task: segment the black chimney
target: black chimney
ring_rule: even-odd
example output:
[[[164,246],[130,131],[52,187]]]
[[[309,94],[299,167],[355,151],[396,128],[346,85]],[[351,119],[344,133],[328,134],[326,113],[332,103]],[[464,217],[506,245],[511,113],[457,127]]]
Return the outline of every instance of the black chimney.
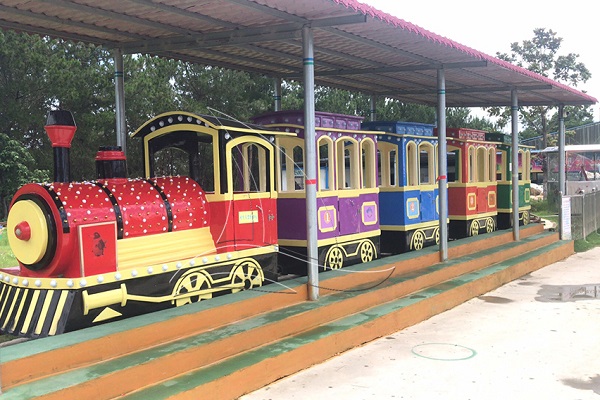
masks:
[[[51,141],[54,152],[54,182],[71,182],[70,169],[70,150],[71,142],[77,128],[71,112],[64,110],[55,110],[48,113],[45,129]]]

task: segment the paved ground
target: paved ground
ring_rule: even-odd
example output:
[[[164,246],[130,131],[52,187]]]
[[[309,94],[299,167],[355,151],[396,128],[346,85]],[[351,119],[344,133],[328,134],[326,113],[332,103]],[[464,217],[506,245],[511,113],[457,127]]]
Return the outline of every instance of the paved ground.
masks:
[[[367,399],[522,400],[554,399],[575,400],[600,400],[600,247],[551,265],[421,323],[342,354],[321,364],[281,380],[241,398],[245,400],[330,399],[342,400]]]

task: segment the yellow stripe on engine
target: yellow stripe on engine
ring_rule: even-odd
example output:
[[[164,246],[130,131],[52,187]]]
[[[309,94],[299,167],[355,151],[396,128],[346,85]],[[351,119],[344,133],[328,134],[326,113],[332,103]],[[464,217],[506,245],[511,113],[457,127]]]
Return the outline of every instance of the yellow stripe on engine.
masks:
[[[119,269],[127,269],[141,266],[154,265],[167,262],[217,253],[216,252],[212,236],[208,227],[186,230],[119,240],[117,243],[117,257]]]
[[[10,330],[14,332],[14,331],[19,320],[25,303],[26,303],[26,297],[28,293],[29,289],[24,289],[24,293],[22,299],[19,304],[17,312],[14,319],[14,322]]]
[[[53,292],[48,292],[45,298],[39,317],[34,333],[38,335],[41,334],[43,327],[44,322],[48,313],[48,311],[51,301],[52,297],[51,293]]]
[[[57,330],[58,324],[64,308],[67,299],[68,293],[68,291],[61,291],[60,298],[56,308],[49,332],[49,335],[55,335]]]
[[[31,324],[32,317],[34,312],[37,307],[37,304],[40,292],[39,290],[35,290],[32,297],[29,308],[27,312],[23,326],[20,333],[24,334],[28,332],[30,324]]]
[[[6,318],[2,326],[3,330],[4,329],[6,328],[11,315],[16,303],[19,294],[21,290],[20,288],[17,288],[12,297],[12,301],[9,309],[7,315],[6,313]]]
[[[10,299],[9,293],[6,293],[6,297],[3,302],[0,309],[0,315],[2,315],[5,306],[8,301],[9,297]],[[7,285],[3,285],[2,289],[2,293],[0,295],[0,299],[5,295],[5,291],[10,290],[11,288],[11,287]]]

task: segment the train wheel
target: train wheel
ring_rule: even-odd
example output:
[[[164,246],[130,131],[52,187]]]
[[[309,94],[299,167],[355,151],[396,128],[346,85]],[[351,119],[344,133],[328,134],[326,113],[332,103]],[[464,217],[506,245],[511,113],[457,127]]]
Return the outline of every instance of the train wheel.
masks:
[[[494,221],[492,218],[488,218],[486,221],[486,232],[489,233],[493,232],[495,230],[495,226]]]
[[[375,247],[373,243],[369,240],[367,240],[360,245],[360,252],[361,262],[365,263],[371,261],[375,258]]]
[[[438,244],[440,243],[440,233],[439,228],[436,228],[434,236],[435,236],[435,243]]]
[[[413,233],[413,234],[411,242],[411,248],[414,250],[421,250],[424,246],[425,240],[425,236],[423,232],[424,231],[418,230]]]
[[[211,281],[207,273],[203,271],[192,271],[182,277],[177,283],[173,294],[174,298],[173,303],[178,307],[187,304],[203,300],[212,298]]]
[[[262,286],[264,279],[264,274],[259,264],[254,260],[244,260],[233,268],[231,283],[233,287],[231,290],[232,294],[242,290],[246,290]]]
[[[528,225],[530,221],[530,215],[528,211],[524,211],[523,214],[523,225]]]
[[[469,236],[475,236],[479,234],[479,226],[478,221],[475,220],[471,222],[469,233]]]
[[[337,246],[332,246],[328,251],[325,258],[325,263],[324,267],[326,270],[331,269],[341,269],[343,265],[344,258],[344,254],[342,248]]]

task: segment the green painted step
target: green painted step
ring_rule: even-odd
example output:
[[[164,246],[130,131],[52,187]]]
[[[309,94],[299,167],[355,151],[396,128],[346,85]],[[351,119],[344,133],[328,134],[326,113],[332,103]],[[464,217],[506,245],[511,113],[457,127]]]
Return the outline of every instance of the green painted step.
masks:
[[[308,344],[353,328],[361,324],[371,322],[386,315],[434,297],[444,292],[497,273],[523,261],[537,257],[551,250],[564,246],[563,242],[557,242],[540,248],[525,255],[501,262],[491,266],[450,280],[414,293],[410,295],[329,323],[299,334],[228,359],[214,365],[199,369],[158,384],[154,386],[125,396],[127,400],[164,399],[191,390],[215,380],[232,374],[240,370],[260,363]]]
[[[311,311],[360,295],[357,290],[336,293],[328,296],[324,296],[317,302],[305,302],[287,308],[256,316],[240,322],[187,338],[119,358],[22,385],[9,390],[5,395],[20,399],[34,398],[38,396],[84,383],[111,373],[115,373],[158,359],[163,356],[184,351],[263,326],[276,323],[292,316]],[[415,272],[391,278],[376,287],[368,287],[361,290],[365,293],[398,284],[420,277],[479,257],[474,254],[437,264]],[[481,255],[499,254],[508,248],[536,240],[537,235],[516,243],[512,242],[492,249],[487,249],[477,253]]]

